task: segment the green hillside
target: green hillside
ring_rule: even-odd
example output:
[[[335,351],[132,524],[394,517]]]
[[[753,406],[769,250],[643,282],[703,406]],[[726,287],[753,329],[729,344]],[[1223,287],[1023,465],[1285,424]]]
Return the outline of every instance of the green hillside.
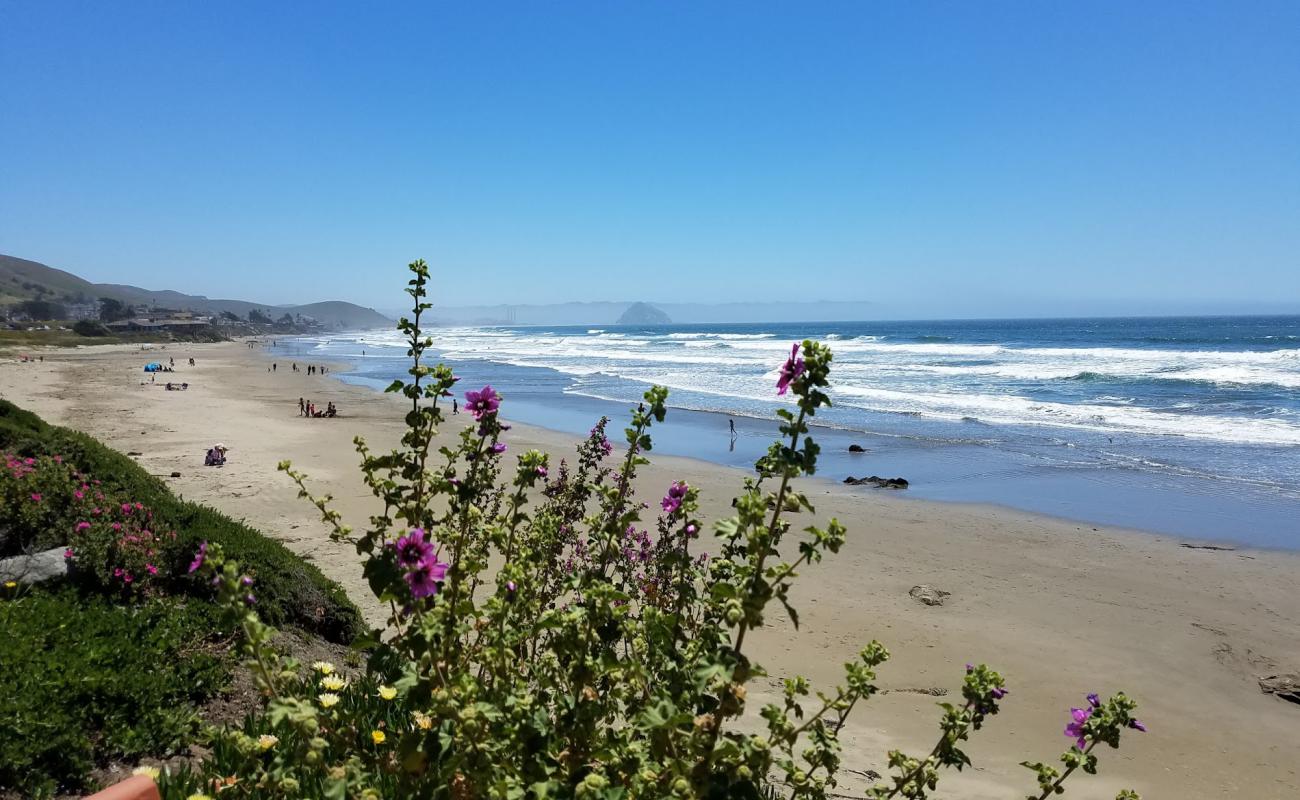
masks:
[[[109,297],[137,307],[158,307],[212,314],[229,312],[245,318],[250,310],[264,311],[274,319],[286,313],[310,317],[329,327],[344,328],[386,327],[393,321],[373,309],[338,300],[298,305],[279,305],[242,300],[216,299],[169,290],[150,290],[123,284],[94,284],[71,273],[38,262],[0,254],[0,305],[9,305],[26,300],[45,300],[64,304],[93,302],[102,297]]]

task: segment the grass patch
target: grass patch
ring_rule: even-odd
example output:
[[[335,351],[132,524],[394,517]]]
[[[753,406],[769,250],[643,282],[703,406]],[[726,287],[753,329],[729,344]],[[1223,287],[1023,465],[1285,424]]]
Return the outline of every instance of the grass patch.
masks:
[[[88,772],[112,760],[134,760],[144,755],[165,756],[182,750],[198,728],[196,705],[216,693],[229,679],[229,664],[214,651],[213,633],[218,630],[218,611],[206,602],[183,603],[170,598],[124,607],[66,588],[55,591],[6,589],[0,603],[0,790],[11,790],[26,798],[90,789]]]

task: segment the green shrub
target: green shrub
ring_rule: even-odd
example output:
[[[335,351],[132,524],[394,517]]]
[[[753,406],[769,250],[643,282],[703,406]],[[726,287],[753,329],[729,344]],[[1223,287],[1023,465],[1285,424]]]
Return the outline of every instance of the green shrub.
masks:
[[[77,321],[72,327],[73,332],[81,336],[90,337],[104,337],[108,336],[112,333],[105,325],[93,320],[86,319]]]
[[[267,536],[208,507],[179,500],[166,485],[128,457],[79,432],[46,423],[36,415],[0,399],[0,448],[24,457],[57,456],[91,478],[103,481],[98,488],[109,498],[142,503],[152,510],[159,530],[176,530],[177,538],[172,561],[163,573],[180,575],[166,589],[209,597],[208,587],[185,574],[188,563],[202,540],[221,544],[226,552],[236,555],[258,582],[259,609],[266,621],[279,625],[292,625],[335,642],[349,643],[364,630],[360,613],[338,585],[324,576],[319,570]],[[66,538],[49,546],[67,544]]]
[[[203,652],[204,641],[219,627],[209,604],[154,600],[139,606],[122,607],[100,598],[65,589],[52,593],[38,590],[13,597],[14,589],[5,589],[6,599],[0,599],[0,790],[15,790],[22,796],[45,796],[57,791],[86,790],[88,770],[109,760],[168,755],[183,746],[196,727],[195,705],[221,688],[228,678],[228,666],[220,658]]]

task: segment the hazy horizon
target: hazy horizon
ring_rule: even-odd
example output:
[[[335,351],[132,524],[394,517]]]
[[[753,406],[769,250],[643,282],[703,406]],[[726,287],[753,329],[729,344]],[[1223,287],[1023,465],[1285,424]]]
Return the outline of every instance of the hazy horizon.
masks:
[[[835,296],[872,304],[888,319],[1294,313],[1300,311],[1300,107],[1279,99],[1300,96],[1300,6],[1284,2],[1057,6],[826,3],[814,12],[747,5],[568,6],[565,14],[523,3],[500,8],[229,3],[220,9],[160,3],[102,6],[54,3],[7,5],[0,15],[1,104],[0,250],[102,281],[280,305],[338,298],[387,311],[401,307],[406,262],[423,257],[434,266],[434,301],[449,306],[564,302],[598,297],[651,302],[808,302]]]

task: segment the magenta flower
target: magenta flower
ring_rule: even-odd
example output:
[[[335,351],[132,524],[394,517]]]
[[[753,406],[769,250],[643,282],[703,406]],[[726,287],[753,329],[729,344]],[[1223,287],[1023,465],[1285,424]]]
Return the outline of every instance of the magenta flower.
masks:
[[[1141,732],[1146,732],[1147,730],[1146,726],[1140,721],[1136,719],[1132,719],[1129,723],[1129,727],[1133,729],[1137,730]]]
[[[795,343],[792,347],[791,354],[781,369],[779,378],[777,383],[778,395],[784,395],[792,382],[802,374],[805,368],[805,363],[803,359],[798,357],[799,344]]]
[[[544,466],[537,466],[536,469],[536,474],[538,477],[545,478],[548,474],[548,469]]]
[[[85,521],[81,521],[76,524],[75,528],[77,532],[81,532],[90,528],[91,526],[89,522]]]
[[[31,500],[35,502],[40,502],[42,499],[42,495],[38,493],[31,493]]]
[[[469,391],[465,393],[466,409],[472,414],[476,420],[481,420],[485,417],[493,415],[498,411],[500,403],[500,395],[489,385],[485,385],[480,391]]]
[[[1071,708],[1072,721],[1064,730],[1065,735],[1076,739],[1076,744],[1079,750],[1084,750],[1087,745],[1087,741],[1084,729],[1085,724],[1091,716],[1093,709],[1091,706],[1087,709],[1077,708]]]
[[[688,487],[686,483],[681,481],[672,483],[667,494],[661,502],[662,507],[665,512],[670,514],[675,512],[681,505],[686,496]]]
[[[507,450],[507,446],[505,443],[497,442],[491,446],[491,452],[494,454],[499,454],[503,453]]]
[[[152,564],[146,564],[145,567],[146,571],[151,575],[157,575],[158,571],[157,567]]]
[[[439,589],[439,585],[445,578],[449,565],[439,561],[433,556],[429,556],[404,575],[413,597],[417,599],[435,595]]]
[[[432,543],[426,540],[425,530],[418,528],[414,528],[405,536],[399,538],[394,545],[397,553],[398,564],[405,567],[414,567],[434,556],[434,549]]]
[[[206,557],[208,546],[208,542],[204,541],[200,544],[200,547],[193,560],[190,564],[187,573],[193,573],[203,566]]]
[[[72,548],[66,548],[63,555],[64,559],[70,560],[74,558],[74,552]]]

